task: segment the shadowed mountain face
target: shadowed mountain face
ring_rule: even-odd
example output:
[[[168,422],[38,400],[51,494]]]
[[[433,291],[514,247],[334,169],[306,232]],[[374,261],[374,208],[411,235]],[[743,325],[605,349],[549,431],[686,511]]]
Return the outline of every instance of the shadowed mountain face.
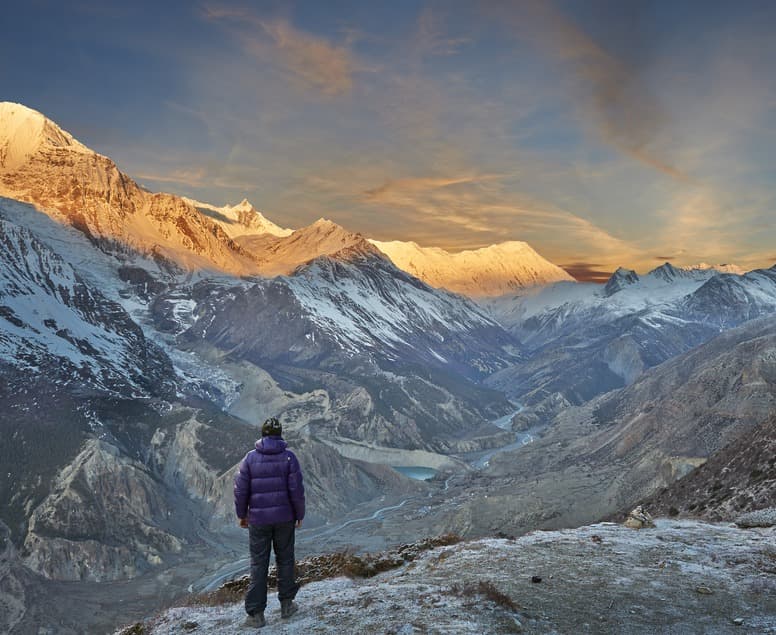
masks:
[[[298,393],[323,387],[335,402],[321,412],[317,428],[347,438],[404,448],[446,450],[466,444],[466,433],[486,425],[487,421],[508,413],[512,407],[500,394],[475,383],[494,369],[502,368],[518,359],[513,339],[471,302],[459,296],[438,291],[397,269],[367,242],[364,247],[350,247],[330,257],[320,257],[295,271],[294,276],[239,285],[200,283],[184,294],[178,290],[159,297],[153,306],[157,326],[179,334],[179,340],[194,350],[206,343],[232,362],[244,361],[267,370],[284,388]],[[195,306],[189,303],[189,297],[198,299]]]
[[[522,415],[528,425],[546,421],[562,407],[581,404],[605,392],[631,384],[646,370],[704,343],[722,331],[756,318],[773,314],[776,309],[776,267],[740,275],[717,273],[711,270],[680,270],[666,264],[642,278],[620,270],[603,290],[592,285],[571,287],[557,286],[531,295],[491,304],[493,313],[527,348],[525,363],[498,372],[487,379],[487,384],[532,407]]]
[[[13,360],[25,371],[41,371],[62,386],[74,383],[80,391],[89,390],[121,394],[135,394],[139,397],[174,395],[174,375],[169,360],[144,334],[122,307],[85,283],[70,265],[40,242],[30,231],[0,218],[0,353],[4,360]]]
[[[537,528],[556,528],[584,524],[627,510],[689,473],[742,435],[754,435],[776,408],[776,318],[772,317],[752,322],[726,332],[694,350],[644,372],[631,386],[611,392],[578,407],[566,407],[533,442],[520,448],[492,456],[487,469],[453,484],[444,503],[436,510],[432,520],[418,518],[417,523],[432,522],[435,530],[476,534],[499,530],[518,533]],[[749,459],[758,461],[759,453],[742,454],[737,474],[742,474]],[[757,480],[751,492],[766,500],[760,487],[766,481]],[[764,436],[748,436],[749,440],[767,438],[768,428],[763,428]],[[749,476],[737,484],[746,492]],[[734,484],[726,478],[719,493]],[[407,532],[414,526],[412,521],[403,523]],[[721,502],[718,511],[727,511],[727,503]],[[763,470],[754,463],[752,470]]]

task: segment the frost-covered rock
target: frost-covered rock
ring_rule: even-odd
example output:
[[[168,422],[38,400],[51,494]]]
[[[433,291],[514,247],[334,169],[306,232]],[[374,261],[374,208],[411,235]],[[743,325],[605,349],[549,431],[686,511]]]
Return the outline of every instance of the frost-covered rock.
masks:
[[[771,575],[774,529],[742,530],[731,526],[658,519],[654,532],[633,532],[611,523],[553,532],[535,532],[514,540],[487,539],[434,549],[402,567],[367,579],[336,578],[304,585],[296,598],[301,610],[291,620],[281,620],[278,602],[271,593],[267,611],[268,632],[290,634],[324,632],[359,633],[492,633],[515,632],[538,633],[729,633],[736,619],[751,632],[776,633],[776,582]],[[146,633],[158,635],[181,633],[185,622],[196,622],[198,631],[221,635],[241,633],[242,602],[223,606],[192,606],[171,609],[145,623]],[[534,576],[542,577],[542,584],[531,583]],[[698,588],[708,589],[712,594],[699,594]]]
[[[772,507],[753,511],[739,516],[735,521],[737,525],[744,528],[763,527],[771,527],[776,525],[776,508]]]
[[[655,525],[652,516],[640,505],[631,511],[623,524],[626,527],[633,529],[638,529],[654,527]]]

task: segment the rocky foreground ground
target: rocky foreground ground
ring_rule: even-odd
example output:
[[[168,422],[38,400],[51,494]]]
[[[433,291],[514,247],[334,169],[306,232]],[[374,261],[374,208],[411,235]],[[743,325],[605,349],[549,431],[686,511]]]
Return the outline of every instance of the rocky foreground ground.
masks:
[[[535,532],[517,538],[487,539],[442,546],[419,552],[397,567],[369,578],[337,577],[303,585],[297,599],[301,610],[289,620],[281,620],[278,603],[273,594],[266,612],[268,624],[264,633],[511,633],[660,633],[671,634],[776,633],[776,527],[739,528],[731,524],[713,524],[692,520],[658,519],[654,528],[635,530],[607,522],[571,530]],[[243,610],[240,601],[212,606],[200,604],[172,609],[122,631],[126,634],[169,635],[186,632],[221,634],[242,633]]]

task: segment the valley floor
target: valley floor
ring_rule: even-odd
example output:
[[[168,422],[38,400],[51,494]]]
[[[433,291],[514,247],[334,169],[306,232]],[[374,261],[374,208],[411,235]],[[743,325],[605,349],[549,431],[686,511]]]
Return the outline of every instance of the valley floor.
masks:
[[[434,549],[404,567],[367,579],[335,578],[305,585],[297,596],[301,611],[288,621],[280,621],[278,601],[272,595],[267,612],[267,633],[317,633],[342,632],[397,633],[660,633],[669,634],[776,633],[776,529],[741,529],[729,524],[711,524],[698,521],[659,519],[655,529],[632,530],[615,524],[603,523],[570,530],[533,532],[516,539],[485,539]],[[174,608],[146,622],[144,633],[163,635],[184,632],[227,634],[245,632],[240,625],[245,615],[240,603],[223,606]]]

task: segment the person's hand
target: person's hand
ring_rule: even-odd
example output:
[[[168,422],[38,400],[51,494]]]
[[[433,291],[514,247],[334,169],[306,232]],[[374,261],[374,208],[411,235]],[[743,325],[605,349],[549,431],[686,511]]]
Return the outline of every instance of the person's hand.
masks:
[[[298,529],[302,527],[302,522],[304,522],[300,519],[297,519],[295,523],[295,527]]]
[[[240,518],[239,521],[239,526],[242,528],[248,528],[248,521],[247,517],[245,518]]]

